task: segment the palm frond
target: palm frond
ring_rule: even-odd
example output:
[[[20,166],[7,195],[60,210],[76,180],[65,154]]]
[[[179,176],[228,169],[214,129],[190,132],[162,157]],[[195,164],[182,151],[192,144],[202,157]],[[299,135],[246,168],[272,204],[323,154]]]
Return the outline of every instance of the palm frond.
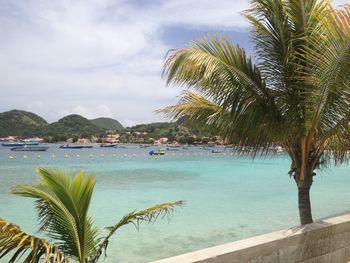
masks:
[[[155,222],[158,218],[163,218],[170,215],[173,210],[175,206],[183,205],[183,201],[178,201],[176,202],[171,202],[159,204],[143,210],[135,211],[129,213],[122,218],[119,222],[112,226],[105,228],[110,232],[107,236],[101,239],[100,243],[95,255],[90,257],[88,260],[89,263],[94,263],[98,261],[103,252],[107,249],[109,242],[110,237],[115,234],[118,229],[125,225],[132,224],[138,229],[141,222],[151,223]]]
[[[309,70],[305,74],[305,78],[313,88],[309,91],[309,100],[310,106],[309,111],[310,121],[314,136],[318,138],[320,147],[327,147],[330,151],[327,153],[334,153],[335,162],[342,162],[345,153],[340,153],[339,141],[343,141],[346,146],[348,139],[350,116],[350,19],[350,6],[346,6],[339,10],[329,9],[327,14],[321,21],[320,25],[316,30],[322,32],[322,39],[315,34],[309,41],[310,45],[304,48],[307,55],[306,57],[309,62]],[[329,138],[337,138],[337,144],[327,142],[334,140]],[[336,147],[331,152],[332,144]]]
[[[58,248],[57,245],[53,245],[49,243],[43,239],[30,235],[24,232],[16,225],[7,221],[4,219],[0,218],[0,259],[2,259],[7,255],[9,259],[8,263],[12,263],[17,262],[22,258],[24,258],[22,262],[27,263],[45,262],[50,263],[69,263],[68,259],[65,256]]]
[[[281,130],[284,124],[281,114],[273,98],[273,90],[267,88],[260,72],[240,47],[231,45],[226,38],[209,37],[198,40],[188,48],[178,50],[169,56],[165,63],[165,68],[164,72],[168,74],[168,83],[184,84],[193,88],[196,92],[188,92],[184,93],[178,104],[160,111],[174,118],[186,116],[191,120],[199,123],[203,123],[221,131],[221,134],[240,145],[244,145],[250,140],[250,146],[260,145],[258,151],[262,145],[268,147],[280,139],[275,137],[272,141],[270,134],[282,135]]]
[[[41,181],[39,185],[22,185],[15,187],[12,191],[13,194],[34,198],[36,199],[36,207],[38,211],[41,226],[40,231],[47,231],[49,236],[57,241],[58,248],[66,254],[81,260],[95,252],[97,229],[92,226],[92,220],[87,214],[95,182],[95,178],[82,172],[77,172],[72,179],[69,171],[59,170],[51,170],[43,168],[38,168],[38,172],[41,177]]]
[[[273,87],[276,89],[284,89],[289,88],[283,85],[290,72],[293,70],[293,61],[290,59],[293,52],[292,33],[292,29],[288,19],[286,2],[277,0],[257,0],[252,1],[251,8],[244,12],[245,17],[248,19],[252,26],[253,39],[256,45],[256,54],[259,59],[258,62],[258,66],[263,73],[269,86]]]
[[[163,113],[169,118],[176,120],[184,118],[193,125],[197,125],[205,127],[208,127],[212,130],[222,134],[226,134],[223,130],[228,127],[230,119],[230,112],[224,109],[218,105],[210,101],[206,98],[195,93],[188,91],[181,96],[180,101],[175,105],[165,107],[157,111],[157,113]]]

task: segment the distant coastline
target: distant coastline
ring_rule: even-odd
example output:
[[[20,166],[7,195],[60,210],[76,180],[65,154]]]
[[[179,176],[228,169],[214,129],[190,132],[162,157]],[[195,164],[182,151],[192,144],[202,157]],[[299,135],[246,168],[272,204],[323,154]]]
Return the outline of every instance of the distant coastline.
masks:
[[[186,125],[182,122],[161,122],[146,124],[141,124],[131,127],[124,127],[115,119],[103,117],[91,120],[76,114],[65,116],[56,122],[50,124],[43,118],[35,113],[19,110],[13,110],[0,113],[0,140],[5,141],[9,141],[22,140],[32,138],[39,138],[46,143],[76,143],[80,144],[93,143],[120,143],[143,144],[161,144],[201,145],[216,144],[220,145],[224,144],[223,138],[210,131],[194,129]]]

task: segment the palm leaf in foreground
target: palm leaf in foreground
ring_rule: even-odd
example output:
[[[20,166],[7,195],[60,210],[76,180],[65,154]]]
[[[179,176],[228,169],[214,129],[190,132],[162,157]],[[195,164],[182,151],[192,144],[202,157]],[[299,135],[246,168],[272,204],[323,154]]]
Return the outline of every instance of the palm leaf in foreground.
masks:
[[[142,210],[136,211],[131,212],[125,215],[119,222],[112,226],[105,228],[110,233],[106,237],[102,238],[99,244],[96,255],[87,262],[94,263],[98,261],[103,252],[107,249],[109,242],[110,237],[115,234],[117,230],[123,226],[130,224],[133,224],[138,230],[140,225],[142,222],[149,223],[153,223],[159,218],[163,219],[165,217],[169,217],[175,206],[179,206],[183,204],[183,201],[178,201],[174,202],[171,202],[159,204]]]
[[[67,255],[78,260],[81,262],[94,252],[96,244],[97,229],[92,226],[92,218],[87,215],[87,213],[96,180],[93,176],[84,174],[81,170],[72,177],[68,171],[58,170],[51,170],[43,168],[38,168],[38,172],[41,177],[40,185],[19,185],[12,190],[13,194],[29,197],[36,199],[36,207],[38,211],[41,226],[40,231],[46,231],[51,238],[55,239],[60,250]]]
[[[0,220],[0,259],[10,252],[14,252],[12,263],[27,251],[30,252],[25,262],[37,262],[41,259],[45,259],[48,262],[66,263],[68,260],[83,263],[93,263],[98,261],[103,251],[106,251],[110,237],[115,234],[120,227],[131,223],[138,227],[141,222],[153,223],[159,218],[163,218],[171,213],[174,207],[182,204],[182,201],[166,203],[161,204],[139,211],[134,211],[126,215],[115,225],[107,228],[109,232],[107,236],[102,237],[97,228],[93,226],[93,220],[88,214],[90,203],[96,180],[94,176],[86,174],[81,171],[76,172],[73,177],[68,170],[38,168],[37,170],[40,176],[40,183],[37,185],[19,185],[12,190],[12,193],[18,195],[36,199],[36,207],[39,215],[40,231],[44,231],[48,236],[54,240],[54,246],[50,245],[44,240],[30,236],[23,232],[15,225]]]
[[[22,262],[27,263],[31,262],[35,263],[42,259],[49,263],[69,263],[68,259],[59,251],[57,246],[49,243],[43,239],[30,235],[24,232],[16,225],[9,222],[4,219],[0,218],[0,260],[7,256],[9,257],[9,263],[17,262],[23,257],[25,257]]]

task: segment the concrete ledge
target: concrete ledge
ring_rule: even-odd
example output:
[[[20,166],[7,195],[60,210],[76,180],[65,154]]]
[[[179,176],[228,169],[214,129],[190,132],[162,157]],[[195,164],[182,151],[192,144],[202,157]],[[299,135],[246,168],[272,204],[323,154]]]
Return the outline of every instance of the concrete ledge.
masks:
[[[337,263],[341,263],[350,261],[350,214],[340,216],[320,221],[304,226],[295,227],[290,229],[275,232],[238,241],[217,246],[153,262],[154,263],[251,263],[292,263],[296,262],[315,263],[327,263],[332,262]]]

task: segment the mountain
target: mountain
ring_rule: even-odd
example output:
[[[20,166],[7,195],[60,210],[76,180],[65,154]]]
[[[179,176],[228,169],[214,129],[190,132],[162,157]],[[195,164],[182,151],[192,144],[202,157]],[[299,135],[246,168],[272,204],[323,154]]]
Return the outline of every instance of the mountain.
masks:
[[[115,130],[120,131],[124,129],[124,128],[117,120],[110,118],[100,117],[102,118],[98,118],[90,120],[90,122],[97,126],[106,130]]]
[[[44,128],[48,126],[48,123],[41,117],[33,113],[19,110],[12,110],[6,112],[0,113],[0,137],[4,137],[12,135],[22,136],[26,137],[27,136],[40,136]]]
[[[45,133],[46,135],[62,137],[71,137],[75,136],[88,137],[92,135],[100,135],[104,134],[105,130],[97,126],[92,123],[87,119],[81,116],[76,114],[72,114],[64,117],[57,121],[49,125]]]

